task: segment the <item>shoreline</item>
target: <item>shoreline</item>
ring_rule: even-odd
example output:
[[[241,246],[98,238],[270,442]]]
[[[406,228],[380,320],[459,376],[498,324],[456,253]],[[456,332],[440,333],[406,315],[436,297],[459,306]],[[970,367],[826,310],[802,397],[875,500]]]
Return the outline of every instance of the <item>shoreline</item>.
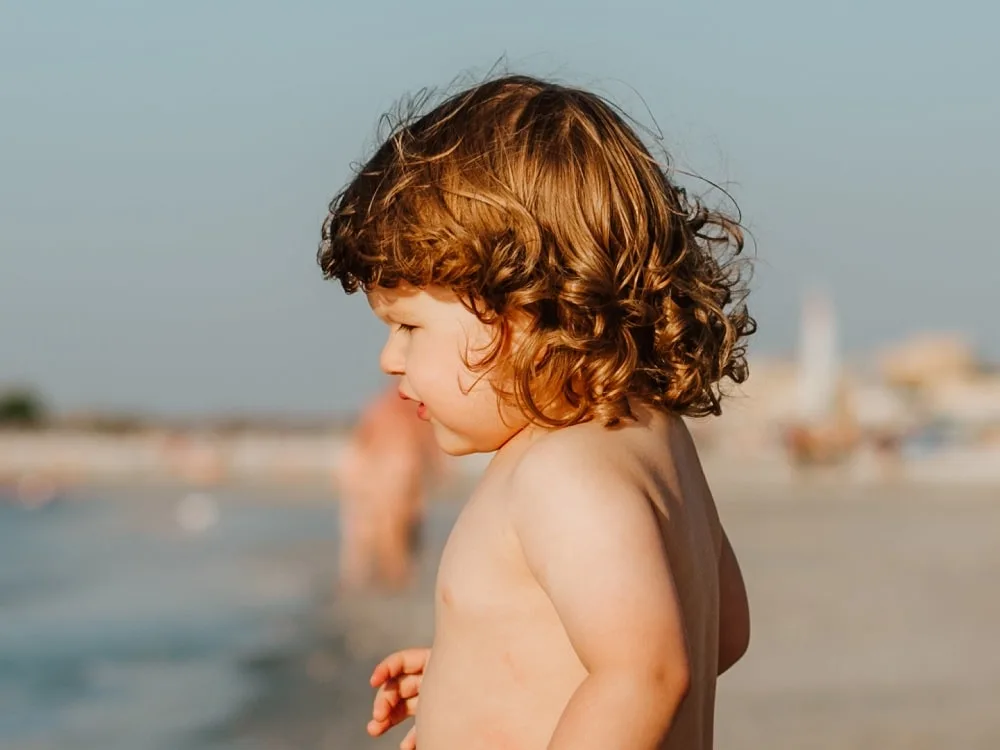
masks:
[[[106,435],[67,431],[0,431],[0,490],[30,499],[90,485],[115,486],[180,487],[211,492],[213,488],[234,487],[285,493],[290,497],[319,492],[334,496],[336,469],[348,436],[344,433],[243,433],[231,436],[196,433],[180,436],[157,431],[132,435]],[[796,468],[778,445],[737,446],[700,445],[703,466],[711,481],[791,486],[804,482],[831,481],[859,486],[926,484],[1000,485],[1000,445],[947,446],[919,453],[905,454],[888,463],[869,453],[858,453],[849,460],[827,466]],[[449,459],[447,486],[473,483],[489,461],[489,454]]]

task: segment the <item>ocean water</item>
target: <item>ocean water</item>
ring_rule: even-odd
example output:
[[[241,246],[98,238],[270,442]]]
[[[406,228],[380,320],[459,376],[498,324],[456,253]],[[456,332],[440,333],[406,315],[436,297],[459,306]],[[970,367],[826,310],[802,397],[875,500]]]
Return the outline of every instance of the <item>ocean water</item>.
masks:
[[[261,687],[242,665],[257,654],[280,650],[296,642],[332,571],[337,530],[334,504],[253,502],[233,490],[184,502],[185,491],[145,488],[63,498],[33,511],[0,497],[0,749],[5,750],[53,750],[91,748],[106,750],[232,750],[248,748],[219,738],[211,731],[252,701]],[[322,556],[329,546],[329,564]]]

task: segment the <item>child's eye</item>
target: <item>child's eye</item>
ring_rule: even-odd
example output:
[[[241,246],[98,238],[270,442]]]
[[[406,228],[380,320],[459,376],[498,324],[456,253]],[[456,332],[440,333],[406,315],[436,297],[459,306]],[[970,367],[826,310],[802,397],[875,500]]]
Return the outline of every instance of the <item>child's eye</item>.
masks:
[[[397,324],[397,329],[404,332],[409,332],[413,331],[416,327],[412,325],[405,324],[399,323],[401,324]]]

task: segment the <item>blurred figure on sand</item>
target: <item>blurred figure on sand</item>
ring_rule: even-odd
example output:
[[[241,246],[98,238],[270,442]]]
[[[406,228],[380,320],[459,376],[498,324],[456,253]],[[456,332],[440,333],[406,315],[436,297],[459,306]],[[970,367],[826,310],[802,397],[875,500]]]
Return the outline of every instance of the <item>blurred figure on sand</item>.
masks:
[[[425,491],[429,480],[443,470],[443,457],[434,440],[431,426],[418,418],[415,404],[402,398],[394,383],[366,406],[338,464],[336,478],[339,490],[341,520],[340,583],[343,590],[357,590],[376,583],[395,589],[407,586],[412,576],[413,560],[422,525]]]

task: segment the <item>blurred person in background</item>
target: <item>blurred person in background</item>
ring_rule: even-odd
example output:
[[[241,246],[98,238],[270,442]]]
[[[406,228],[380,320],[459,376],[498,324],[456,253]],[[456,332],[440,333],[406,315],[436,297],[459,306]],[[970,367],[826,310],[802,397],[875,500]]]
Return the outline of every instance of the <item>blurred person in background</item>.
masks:
[[[424,497],[428,481],[442,469],[442,456],[434,441],[430,425],[416,417],[416,405],[403,399],[394,382],[365,407],[338,464],[336,480],[339,489],[341,529],[339,578],[342,590],[355,591],[376,583],[394,589],[405,587],[412,578],[413,562],[420,536],[424,509]]]

